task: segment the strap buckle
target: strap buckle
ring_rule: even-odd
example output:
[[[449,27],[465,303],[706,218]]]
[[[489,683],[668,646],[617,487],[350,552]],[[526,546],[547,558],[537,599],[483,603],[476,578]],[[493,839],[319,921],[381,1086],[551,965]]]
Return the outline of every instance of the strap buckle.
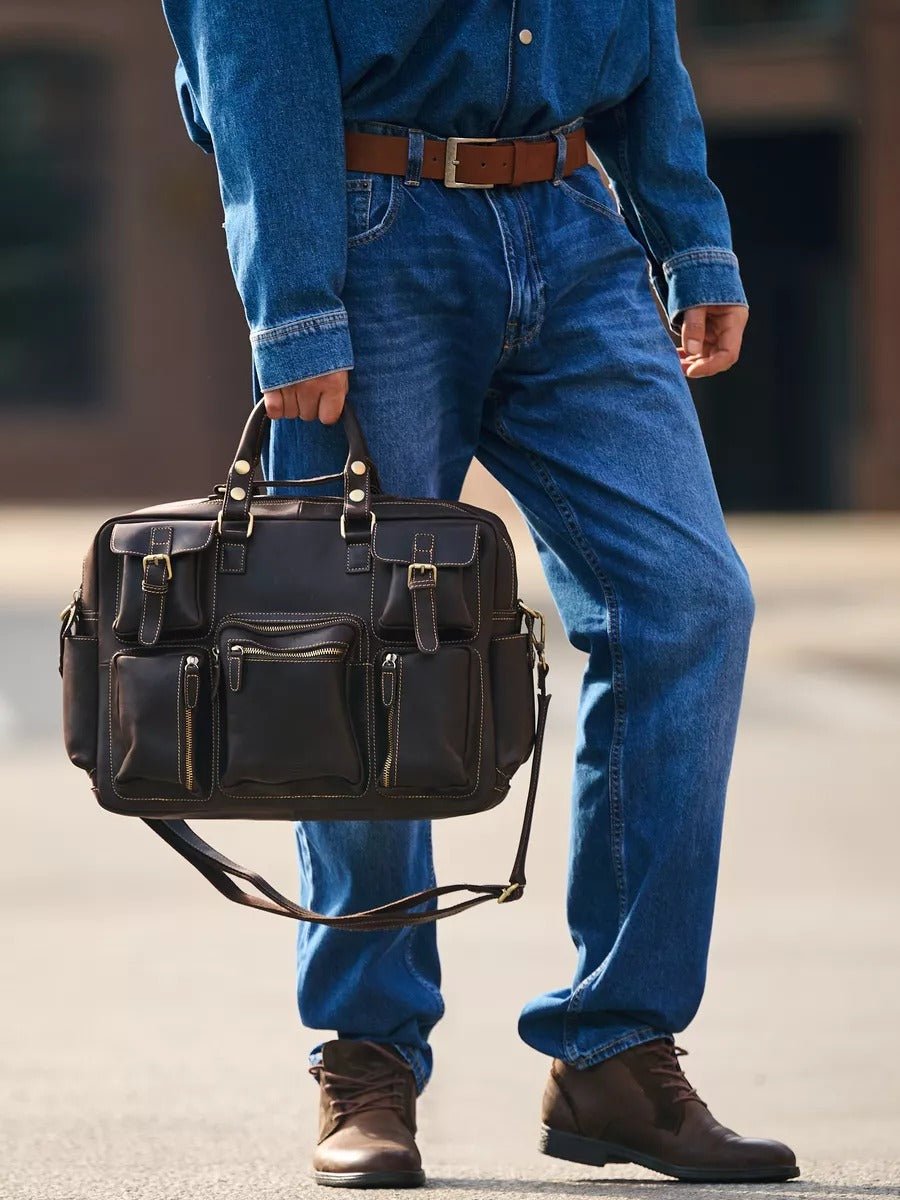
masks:
[[[437,579],[437,565],[432,563],[413,562],[408,564],[407,579],[408,588],[427,586],[435,586]],[[425,577],[429,578],[430,582],[426,584]],[[422,573],[417,580],[416,573]]]
[[[526,627],[541,670],[545,675],[550,668],[545,656],[545,646],[546,642],[545,629],[545,618],[542,612],[529,607],[519,598],[518,605],[524,614]],[[535,624],[539,633],[535,633]]]
[[[502,140],[498,138],[448,137],[446,145],[443,184],[449,188],[484,189],[492,189],[495,185],[489,182],[481,183],[462,182],[457,180],[456,173],[459,162],[457,155],[459,144],[492,145]]]
[[[341,536],[346,542],[347,536],[345,514],[342,512],[340,516],[339,527]],[[369,533],[370,537],[374,533],[376,521],[375,517],[375,513],[370,511],[370,522]]]
[[[517,894],[523,892],[523,884],[516,882],[509,884],[500,894],[496,901],[501,904],[512,900]]]
[[[170,555],[167,553],[152,553],[143,556],[142,565],[145,576],[149,565],[159,563],[164,564],[166,575],[166,580],[170,582],[173,577],[173,569]]]
[[[254,515],[251,511],[248,515],[248,522],[245,534],[245,540],[249,540],[252,534],[254,526]],[[217,516],[217,527],[219,536],[223,537],[223,510],[220,509]]]

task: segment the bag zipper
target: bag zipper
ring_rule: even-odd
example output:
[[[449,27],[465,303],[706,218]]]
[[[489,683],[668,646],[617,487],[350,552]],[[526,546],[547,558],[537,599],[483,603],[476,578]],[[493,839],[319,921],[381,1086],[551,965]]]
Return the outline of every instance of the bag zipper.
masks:
[[[399,667],[399,654],[391,652],[385,655],[381,667],[381,699],[387,711],[386,725],[387,731],[387,749],[381,775],[381,786],[386,788],[392,786],[391,773],[396,774],[395,747],[396,749],[395,722],[399,717],[398,697]]]
[[[232,691],[240,691],[243,679],[243,662],[252,659],[263,661],[334,661],[344,657],[349,647],[348,642],[335,642],[321,643],[309,649],[264,647],[257,643],[247,642],[232,642],[228,649],[230,686]]]
[[[200,686],[200,661],[197,655],[186,655],[183,674],[184,724],[185,769],[185,786],[187,791],[191,792],[195,791],[194,717],[194,713],[198,702]]]

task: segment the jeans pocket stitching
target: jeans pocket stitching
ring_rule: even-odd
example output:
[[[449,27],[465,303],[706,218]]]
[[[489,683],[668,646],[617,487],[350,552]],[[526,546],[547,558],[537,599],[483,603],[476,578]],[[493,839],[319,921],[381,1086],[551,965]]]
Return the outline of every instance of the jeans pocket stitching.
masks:
[[[591,210],[603,215],[617,224],[626,224],[622,215],[617,209],[609,207],[602,202],[580,191],[564,180],[560,180],[559,186],[562,191],[576,202]]]
[[[387,207],[383,216],[378,222],[363,232],[349,237],[347,243],[348,247],[356,247],[377,240],[386,234],[396,219],[399,210],[401,190],[397,184],[397,176],[388,176],[390,189]]]

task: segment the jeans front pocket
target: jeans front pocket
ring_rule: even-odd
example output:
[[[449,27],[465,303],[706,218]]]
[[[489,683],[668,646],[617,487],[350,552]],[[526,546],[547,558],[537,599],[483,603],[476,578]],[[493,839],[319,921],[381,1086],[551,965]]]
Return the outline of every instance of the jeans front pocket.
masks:
[[[482,716],[480,659],[467,647],[454,646],[441,648],[436,654],[424,654],[416,650],[388,651],[382,656],[376,686],[376,701],[381,713],[378,784],[382,789],[415,789],[432,792],[476,787],[481,761]]]
[[[587,164],[559,182],[559,189],[561,193],[588,209],[610,219],[616,223],[624,225],[625,221],[618,207],[614,196],[595,167]]]
[[[199,647],[159,653],[118,652],[110,663],[110,735],[111,773],[116,792],[127,797],[197,798],[209,792],[211,772],[212,720],[211,703],[212,686],[208,654]]]
[[[346,182],[348,243],[350,247],[366,244],[377,239],[388,231],[396,218],[401,198],[401,182],[396,176],[348,171]]]
[[[224,710],[220,787],[246,795],[286,795],[297,789],[302,795],[317,792],[351,794],[364,780],[363,761],[355,731],[360,723],[350,690],[356,677],[352,665],[358,632],[354,625],[337,621],[331,624],[265,626],[237,623],[225,625],[219,641],[222,672],[221,698]]]

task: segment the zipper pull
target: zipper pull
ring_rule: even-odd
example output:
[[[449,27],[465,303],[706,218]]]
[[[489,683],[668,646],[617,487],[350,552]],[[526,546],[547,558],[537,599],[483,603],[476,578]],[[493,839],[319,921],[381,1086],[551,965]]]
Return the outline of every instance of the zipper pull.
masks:
[[[220,680],[221,669],[220,668],[220,654],[218,646],[214,645],[211,649],[212,691],[213,699],[217,696]]]
[[[392,652],[385,655],[381,669],[381,698],[385,707],[390,708],[393,703],[396,689],[396,680],[398,655]]]
[[[192,710],[196,707],[199,697],[200,675],[200,661],[197,655],[187,655],[185,661],[183,681],[184,701],[186,709]]]
[[[241,689],[243,672],[243,646],[238,643],[233,643],[229,646],[228,661],[228,673],[229,687],[231,691],[237,692]]]

